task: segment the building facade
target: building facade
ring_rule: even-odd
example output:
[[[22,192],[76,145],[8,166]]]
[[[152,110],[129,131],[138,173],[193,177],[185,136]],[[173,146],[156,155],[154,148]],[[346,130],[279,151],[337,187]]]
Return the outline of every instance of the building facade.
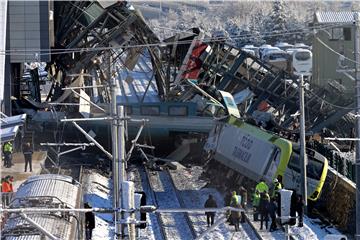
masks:
[[[339,91],[345,95],[349,94],[353,96],[355,87],[355,83],[353,79],[354,73],[354,26],[354,12],[316,12],[314,18],[314,26],[316,29],[313,41],[312,49],[313,53],[313,77],[312,84],[331,90]]]

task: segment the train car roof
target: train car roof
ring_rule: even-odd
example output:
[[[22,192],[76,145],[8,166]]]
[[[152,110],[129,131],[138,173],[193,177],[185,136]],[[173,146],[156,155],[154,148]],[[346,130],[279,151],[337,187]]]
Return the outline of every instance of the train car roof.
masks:
[[[264,138],[272,142],[276,141],[274,140],[279,140],[291,144],[291,142],[290,141],[265,130],[253,125],[247,123],[241,120],[231,116],[228,120],[227,123],[228,123],[235,126],[240,127],[245,130],[256,136],[261,137],[259,138]]]
[[[33,226],[24,219],[18,215],[14,215],[9,218],[6,223],[3,233],[4,240],[39,240],[43,239],[43,234]],[[71,239],[72,234],[72,223],[64,218],[60,218],[59,216],[40,214],[27,214],[27,216],[37,223],[49,232],[60,239]]]
[[[21,204],[27,201],[30,203],[34,201],[42,202],[41,201],[42,198],[53,199],[54,202],[48,203],[49,204],[61,203],[70,208],[75,208],[78,201],[78,194],[80,186],[78,182],[74,181],[71,177],[67,176],[51,174],[45,174],[31,177],[22,184],[21,184],[16,193],[13,201],[10,207],[16,207]]]

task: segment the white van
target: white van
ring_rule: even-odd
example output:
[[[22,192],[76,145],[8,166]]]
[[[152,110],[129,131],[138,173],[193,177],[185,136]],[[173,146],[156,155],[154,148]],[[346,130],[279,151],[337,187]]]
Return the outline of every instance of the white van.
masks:
[[[291,60],[292,62],[292,68],[293,72],[295,72],[299,74],[310,75],[312,75],[312,53],[310,50],[304,49],[298,49],[294,51],[293,51]]]
[[[263,61],[272,65],[274,65],[279,68],[285,70],[287,69],[289,60],[290,60],[290,55],[284,51],[274,49],[276,50],[273,50],[265,51],[263,57]]]
[[[266,47],[268,48],[264,48],[261,53],[261,59],[264,60],[264,56],[268,54],[269,52],[274,51],[283,51],[277,47]]]

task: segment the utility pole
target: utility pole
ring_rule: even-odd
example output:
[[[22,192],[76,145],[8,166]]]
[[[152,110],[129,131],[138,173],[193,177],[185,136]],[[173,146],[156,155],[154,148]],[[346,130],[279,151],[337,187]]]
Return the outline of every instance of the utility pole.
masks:
[[[303,74],[300,74],[299,81],[299,86],[300,114],[300,155],[301,177],[301,192],[304,203],[304,210],[306,213],[307,209],[307,175],[306,171],[307,161],[306,149],[305,134],[305,121],[304,100],[304,85]]]
[[[359,14],[356,12],[354,12],[355,24],[355,33],[354,31],[355,36],[354,43],[355,43],[354,47],[355,61],[355,69],[356,89],[356,114],[359,115],[360,113],[360,71],[359,67],[360,59],[360,29]],[[357,188],[356,195],[356,232],[355,239],[360,240],[360,192],[359,194],[360,188],[360,141],[356,141],[356,161],[355,165],[356,171],[356,190]],[[360,119],[358,116],[356,119],[356,130],[357,138],[360,138]]]
[[[118,120],[118,116],[116,96],[116,80],[112,77],[111,70],[111,65],[110,67],[111,59],[110,53],[108,50],[106,53],[105,61],[107,61],[107,74],[108,80],[110,84],[111,100],[111,111],[112,123],[111,127],[112,141],[112,157],[113,155],[112,163],[113,191],[113,206],[114,211],[115,234],[117,240],[121,234],[121,213],[117,210],[121,208],[120,194],[119,171],[119,151]]]

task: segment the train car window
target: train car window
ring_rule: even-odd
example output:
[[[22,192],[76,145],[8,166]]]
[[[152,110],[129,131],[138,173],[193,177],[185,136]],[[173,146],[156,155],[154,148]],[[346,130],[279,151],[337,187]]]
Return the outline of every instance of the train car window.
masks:
[[[346,41],[351,41],[351,28],[343,28],[343,33],[345,42]]]
[[[187,116],[188,114],[188,110],[187,106],[169,106],[168,111],[169,116]]]
[[[318,180],[320,180],[323,170],[324,164],[321,162],[311,157],[308,157],[307,173],[307,177],[312,178]]]
[[[331,39],[329,39],[333,41],[335,40],[339,40],[343,39],[343,28],[332,28],[331,31]]]
[[[144,115],[155,116],[160,115],[160,107],[158,106],[141,106],[141,114]]]
[[[130,106],[125,106],[125,110],[127,115],[132,115],[133,111],[132,113],[132,107]]]
[[[299,154],[298,154],[295,152],[293,152],[288,164],[289,169],[293,170],[297,172],[300,172],[300,158]]]
[[[304,61],[309,60],[311,56],[310,52],[296,52],[295,55],[295,59],[299,61]]]

